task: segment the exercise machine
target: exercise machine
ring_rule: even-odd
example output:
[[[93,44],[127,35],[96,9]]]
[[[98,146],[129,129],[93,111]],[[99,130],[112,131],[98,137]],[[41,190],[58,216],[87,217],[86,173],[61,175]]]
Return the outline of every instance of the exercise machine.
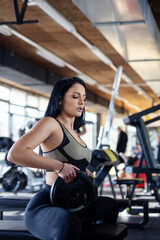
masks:
[[[12,191],[15,193],[25,188],[27,184],[27,178],[26,174],[22,171],[22,168],[15,164],[8,161],[7,159],[7,155],[9,150],[13,144],[14,143],[11,138],[7,137],[0,137],[0,152],[3,152],[5,155],[4,160],[2,163],[1,170],[1,174],[0,183],[1,183],[4,190],[8,192]],[[2,176],[2,172],[5,166],[7,166],[7,170]],[[9,166],[9,170],[8,168]]]
[[[125,216],[121,217],[119,217],[119,222],[125,224],[126,224],[130,227],[137,228],[141,228],[145,226],[148,222],[149,221],[148,208],[148,203],[149,202],[144,199],[136,199],[130,198],[130,194],[131,188],[134,185],[139,184],[143,182],[143,179],[138,178],[128,179],[118,179],[118,175],[117,178],[113,180],[111,179],[110,172],[111,168],[114,167],[115,169],[116,174],[117,172],[117,165],[119,165],[120,161],[118,155],[113,151],[109,149],[98,149],[100,150],[95,150],[92,152],[92,156],[91,165],[95,167],[96,176],[95,180],[100,190],[99,194],[101,195],[103,190],[103,183],[105,178],[108,177],[112,192],[114,198],[118,201],[120,208],[121,213],[122,211],[126,210],[127,208],[130,219],[126,218]],[[116,192],[115,192],[113,184],[117,184],[119,187],[120,192],[121,196],[121,200],[116,197]],[[125,196],[121,188],[122,184],[127,186],[127,191]],[[90,170],[92,171],[95,169],[90,167]],[[143,213],[142,216],[139,216],[139,213]],[[135,211],[135,209],[139,209],[141,211]],[[99,166],[98,164],[96,165],[99,161]]]
[[[7,155],[9,150],[14,143],[11,138],[7,137],[0,137],[0,152],[5,154],[3,155],[5,155],[3,162],[2,160],[0,175],[1,173],[0,182],[1,184],[4,190],[4,191],[17,193],[18,192],[24,190],[27,186],[30,188],[31,192],[34,192],[42,188],[44,184],[45,180],[43,174],[40,175],[40,171],[38,176],[35,171],[35,173],[29,168],[22,167],[7,160]],[[4,173],[4,168],[8,168],[7,169]]]
[[[152,107],[140,112],[127,117],[128,118],[124,118],[124,122],[126,125],[130,125],[135,127],[137,132],[137,134],[142,150],[142,152],[141,157],[139,161],[138,166],[130,167],[126,167],[126,172],[131,173],[135,173],[137,178],[139,175],[139,173],[145,173],[147,178],[147,190],[149,190],[152,196],[153,195],[158,203],[159,201],[160,203],[160,188],[157,184],[157,182],[153,174],[159,174],[160,172],[159,162],[154,158],[153,150],[152,149],[149,136],[146,125],[147,125],[158,120],[160,120],[159,116],[146,121],[143,120],[143,117],[147,115],[155,112],[159,110],[160,110],[160,103],[159,105]],[[132,198],[134,194],[135,186],[134,184],[130,193],[130,198]],[[145,165],[143,165],[143,161],[145,161]]]

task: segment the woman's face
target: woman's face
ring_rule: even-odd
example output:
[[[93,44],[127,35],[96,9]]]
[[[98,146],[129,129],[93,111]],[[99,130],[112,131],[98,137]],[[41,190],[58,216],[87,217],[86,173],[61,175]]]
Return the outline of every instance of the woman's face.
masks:
[[[61,106],[61,113],[63,110],[63,114],[64,113],[70,117],[80,117],[82,113],[83,109],[85,105],[86,93],[85,89],[82,84],[77,83],[73,85],[72,86],[66,93],[63,98],[60,102]]]

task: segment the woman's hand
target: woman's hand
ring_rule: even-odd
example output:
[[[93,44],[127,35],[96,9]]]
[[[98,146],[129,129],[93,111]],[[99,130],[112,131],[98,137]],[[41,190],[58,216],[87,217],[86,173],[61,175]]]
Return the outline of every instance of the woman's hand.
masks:
[[[76,178],[76,170],[80,170],[79,168],[73,165],[68,163],[64,163],[62,170],[58,173],[57,173],[60,177],[64,179],[64,181],[71,181]]]
[[[90,172],[86,167],[86,174],[91,177],[93,178],[94,176],[92,172]]]

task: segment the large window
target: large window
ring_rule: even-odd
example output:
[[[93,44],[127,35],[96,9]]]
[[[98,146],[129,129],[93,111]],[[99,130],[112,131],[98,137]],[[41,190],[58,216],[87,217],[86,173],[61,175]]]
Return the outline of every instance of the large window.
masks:
[[[48,103],[48,98],[27,92],[26,91],[7,86],[8,85],[0,85],[0,113],[1,111],[0,120],[0,136],[6,137],[10,137],[15,141],[24,133],[28,131],[35,123],[39,118],[43,117]]]
[[[9,102],[10,96],[10,89],[6,87],[2,86],[0,86],[0,99],[4,100],[8,100]]]
[[[6,102],[4,102],[0,100],[0,114],[1,112],[0,117],[0,136],[9,136],[9,114],[8,112],[9,108],[9,104]]]
[[[29,131],[34,124],[41,118],[43,117],[48,104],[48,98],[40,95],[33,94],[29,92],[4,85],[0,85],[0,109],[1,113],[0,118],[0,136],[5,137],[11,137],[13,141],[17,141],[20,136]],[[81,136],[84,141],[91,150],[96,148],[97,126],[97,114],[92,113],[90,112],[86,112],[86,124],[87,132],[85,135]]]
[[[12,88],[11,89],[10,103],[22,106],[26,106],[26,98],[27,92],[20,90]]]
[[[27,105],[33,107],[38,108],[39,104],[39,98],[38,97],[34,95],[28,94],[27,99]]]

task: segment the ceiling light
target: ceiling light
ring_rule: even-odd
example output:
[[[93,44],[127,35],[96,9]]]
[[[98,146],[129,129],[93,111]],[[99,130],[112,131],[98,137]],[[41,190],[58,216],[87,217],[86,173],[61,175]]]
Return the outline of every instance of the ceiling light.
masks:
[[[108,65],[112,65],[113,64],[111,60],[102,52],[96,47],[94,45],[91,49],[92,52],[106,64]]]
[[[69,68],[69,69],[73,71],[79,75],[81,74],[81,71],[79,70],[75,67],[67,62],[65,62],[65,66]]]
[[[97,87],[98,87],[98,89],[107,94],[111,95],[112,93],[113,92],[109,90],[102,85],[99,84]]]
[[[86,75],[82,73],[77,76],[85,81],[84,82],[90,85],[96,85],[97,82],[93,79]]]
[[[65,65],[64,61],[55,55],[48,51],[43,49],[44,50],[39,49],[41,50],[37,49],[36,53],[42,57],[43,58],[58,66],[59,67],[64,67]]]
[[[128,100],[118,96],[117,99],[121,100],[122,101],[131,108],[135,109],[137,112],[140,112],[142,109],[135,105],[131,104]]]
[[[127,83],[132,83],[132,81],[124,72],[122,75],[122,79]]]
[[[8,27],[4,25],[2,26],[0,26],[0,33],[4,35],[5,36],[11,36],[12,34]]]
[[[49,16],[61,26],[65,29],[70,32],[86,46],[91,50],[93,54],[94,54],[102,61],[106,64],[110,66],[114,71],[117,71],[117,68],[107,56],[95,46],[91,45],[84,37],[79,34],[73,24],[70,22],[57,11],[47,2],[44,0],[36,0],[32,1],[34,2]],[[86,82],[87,83],[91,85],[95,85],[96,83],[96,81],[85,75],[82,76],[82,77]],[[122,78],[128,83],[132,83],[132,80],[127,76],[123,73]],[[108,91],[104,86],[101,86],[101,90],[105,92],[106,93],[108,93],[109,89]],[[144,91],[140,91],[144,94],[145,97],[149,98],[145,92]],[[48,58],[48,53],[47,55],[47,60],[49,60],[50,58],[50,57]],[[43,54],[42,53],[42,57],[46,58]],[[51,59],[51,62],[53,62],[52,56]],[[63,63],[62,66],[64,63],[63,61]],[[138,91],[140,90],[139,88]]]
[[[152,98],[147,94],[146,93],[144,90],[135,84],[132,85],[134,89],[138,92],[139,96],[140,95],[144,94],[142,95],[147,99],[151,100],[152,102]]]
[[[36,53],[45,59],[58,66],[59,67],[64,67],[65,65],[65,61],[64,61],[60,58],[47,50],[43,48],[35,42],[31,40],[15,30],[9,27],[7,27],[7,30],[9,30],[9,32],[19,38],[32,46],[36,48]]]
[[[76,31],[76,28],[75,31],[72,31],[72,34],[86,46],[91,50],[93,47],[93,45],[92,45],[81,35]]]
[[[139,95],[142,95],[143,94],[146,99],[152,100],[151,97],[148,96],[148,94],[146,94],[146,92],[141,88],[137,85],[135,84],[133,84],[133,82],[127,75],[123,73],[122,76],[123,80],[125,80],[125,82],[129,84],[131,86],[137,91]]]
[[[35,0],[34,2],[36,3],[39,8],[40,8],[49,16],[61,26],[66,30],[69,32],[70,32],[86,46],[91,50],[93,54],[94,54],[102,61],[106,64],[109,65],[113,65],[112,61],[102,52],[96,47],[90,44],[83,36],[78,33],[74,25],[70,22],[64,17],[48,3],[44,0]]]
[[[37,4],[37,6],[40,8],[49,16],[60,25],[65,29],[70,32],[75,31],[75,29],[74,25],[65,18],[57,11],[47,2],[45,0],[41,1],[43,0],[35,0],[37,1],[33,1]]]

